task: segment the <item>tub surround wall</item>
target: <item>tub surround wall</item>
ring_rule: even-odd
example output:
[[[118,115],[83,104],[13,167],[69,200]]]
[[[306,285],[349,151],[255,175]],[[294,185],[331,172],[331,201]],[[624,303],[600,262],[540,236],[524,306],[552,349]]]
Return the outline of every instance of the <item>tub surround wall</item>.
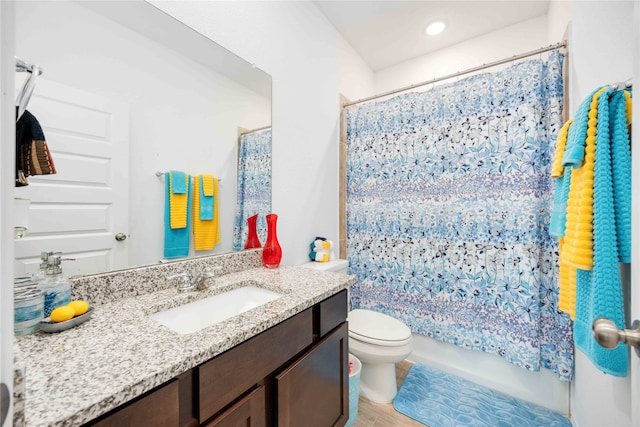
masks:
[[[92,318],[78,327],[55,334],[38,333],[18,338],[17,345],[21,353],[27,381],[25,399],[14,404],[24,408],[24,421],[27,426],[62,425],[79,425],[93,419],[231,348],[348,287],[356,279],[346,275],[285,266],[272,271],[261,266],[260,251],[256,250],[184,261],[73,279],[74,296],[84,295],[94,308]],[[178,335],[147,316],[188,301],[239,287],[249,281],[257,281],[264,287],[284,295],[280,298],[226,321],[191,334]],[[166,275],[185,271],[193,273],[212,265],[221,265],[225,274],[217,278],[212,289],[179,294],[175,288],[167,285]]]
[[[545,407],[565,415],[569,415],[569,383],[558,380],[553,372],[542,368],[539,372],[528,371],[506,362],[501,358],[492,354],[462,348],[418,334],[414,334],[414,352],[407,358],[412,362],[426,365],[520,399]]]

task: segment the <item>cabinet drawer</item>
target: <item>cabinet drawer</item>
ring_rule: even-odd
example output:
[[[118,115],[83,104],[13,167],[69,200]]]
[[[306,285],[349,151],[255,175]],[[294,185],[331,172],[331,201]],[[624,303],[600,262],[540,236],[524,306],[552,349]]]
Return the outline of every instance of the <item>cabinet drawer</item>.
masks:
[[[312,309],[308,309],[269,329],[205,363],[198,367],[199,406],[198,410],[200,423],[210,418],[283,364],[310,345],[313,340],[313,328]]]
[[[320,337],[324,336],[346,320],[347,314],[347,291],[343,290],[337,294],[324,300],[317,305],[318,317],[317,330],[315,331]]]
[[[179,386],[177,380],[172,380],[171,382],[139,398],[133,402],[89,425],[103,427],[109,427],[140,426],[145,425],[161,427],[174,427],[179,425]]]

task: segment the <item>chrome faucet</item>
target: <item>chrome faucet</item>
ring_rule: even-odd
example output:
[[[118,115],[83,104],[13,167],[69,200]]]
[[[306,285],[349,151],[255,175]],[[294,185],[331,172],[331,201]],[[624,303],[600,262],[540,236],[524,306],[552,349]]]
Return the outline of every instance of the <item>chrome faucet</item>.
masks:
[[[191,281],[191,276],[187,273],[180,273],[168,277],[169,280],[177,279],[181,279],[181,283],[178,287],[178,292],[181,293],[197,290],[207,290],[212,284],[212,279],[216,277],[216,272],[220,271],[223,268],[220,266],[205,269],[204,273],[200,273],[195,280]]]

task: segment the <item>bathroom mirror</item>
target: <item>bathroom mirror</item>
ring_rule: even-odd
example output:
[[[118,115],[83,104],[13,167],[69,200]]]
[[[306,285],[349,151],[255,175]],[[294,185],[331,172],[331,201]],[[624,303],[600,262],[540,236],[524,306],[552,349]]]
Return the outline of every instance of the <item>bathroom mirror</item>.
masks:
[[[146,2],[134,1],[50,2],[16,2],[16,55],[27,62],[40,65],[44,71],[27,108],[42,124],[58,173],[54,175],[30,177],[30,186],[16,189],[15,196],[31,199],[29,235],[15,242],[16,276],[37,272],[40,251],[62,251],[66,257],[76,259],[65,263],[64,270],[67,275],[88,274],[163,262],[165,185],[164,172],[177,169],[193,175],[210,174],[220,179],[218,195],[220,242],[212,251],[194,251],[191,244],[190,257],[232,251],[236,211],[239,128],[249,131],[271,127],[271,78],[268,74]],[[121,161],[103,154],[103,142],[114,135],[120,135],[119,143],[128,144]],[[267,201],[266,212],[270,211],[270,185],[269,195],[261,194],[262,202]],[[21,86],[24,75],[16,72],[16,86]],[[117,243],[114,237],[120,232],[126,239]],[[82,149],[76,149],[72,142],[83,141]],[[109,190],[114,194],[105,200],[101,195]],[[119,191],[113,183],[123,177]],[[263,172],[270,177],[270,161]]]

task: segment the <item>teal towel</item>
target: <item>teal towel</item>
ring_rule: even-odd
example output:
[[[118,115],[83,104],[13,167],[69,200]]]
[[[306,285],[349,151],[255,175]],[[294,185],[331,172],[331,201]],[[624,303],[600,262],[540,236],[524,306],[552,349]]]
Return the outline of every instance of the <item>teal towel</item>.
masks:
[[[621,329],[625,327],[622,290],[619,268],[618,243],[616,221],[618,209],[625,210],[631,199],[630,186],[627,190],[624,185],[612,181],[624,179],[614,172],[622,163],[627,161],[625,150],[619,149],[620,143],[611,141],[611,134],[615,138],[624,137],[621,126],[626,127],[626,115],[621,115],[618,107],[621,97],[606,91],[600,97],[598,105],[598,117],[594,179],[594,263],[592,271],[577,270],[576,303],[576,317],[574,325],[574,339],[577,348],[584,352],[596,367],[605,373],[623,377],[627,375],[629,362],[627,345],[620,344],[614,349],[606,349],[597,343],[592,333],[592,322],[599,317],[605,317],[611,320]],[[611,121],[614,125],[613,134],[610,133],[610,111],[614,116]],[[612,147],[620,152],[611,156]],[[621,191],[629,191],[625,195]]]
[[[586,134],[588,122],[588,114],[590,109],[590,105],[594,94],[602,88],[599,88],[593,92],[580,104],[575,114],[574,120],[569,131],[568,137],[562,162],[563,166],[572,166],[576,168],[580,167],[584,161]]]
[[[164,225],[165,230],[164,235],[164,257],[168,259],[173,258],[185,257],[189,255],[191,212],[191,187],[190,182],[186,182],[186,178],[181,181],[185,182],[185,191],[188,195],[187,212],[187,227],[178,229],[172,229],[170,225],[170,205],[169,201],[170,195],[170,174],[175,171],[165,173],[165,194]]]
[[[556,179],[552,212],[549,229],[549,234],[554,237],[564,237],[566,228],[566,218],[568,198],[570,188],[571,176],[573,168],[572,166],[566,166],[564,169],[564,175]]]
[[[204,179],[202,175],[197,178],[200,179],[200,220],[214,220],[214,196],[204,196]]]
[[[175,171],[170,171],[171,175],[172,182],[171,182],[173,194],[184,194],[187,192],[186,177],[185,173],[180,171]],[[169,178],[165,181],[169,183]]]
[[[568,131],[564,154],[563,153],[562,163],[564,167],[564,175],[556,179],[555,184],[554,197],[549,229],[549,235],[556,237],[564,237],[566,228],[566,220],[567,206],[571,180],[573,169],[582,166],[584,159],[585,144],[588,121],[588,115],[592,98],[596,91],[591,94],[580,104],[576,112],[572,123]]]
[[[612,105],[610,121],[613,130],[612,141],[612,167],[614,191],[614,198],[616,221],[616,232],[620,262],[631,263],[631,197],[631,156],[630,139],[626,122],[627,113],[624,92],[619,90],[613,96]]]

